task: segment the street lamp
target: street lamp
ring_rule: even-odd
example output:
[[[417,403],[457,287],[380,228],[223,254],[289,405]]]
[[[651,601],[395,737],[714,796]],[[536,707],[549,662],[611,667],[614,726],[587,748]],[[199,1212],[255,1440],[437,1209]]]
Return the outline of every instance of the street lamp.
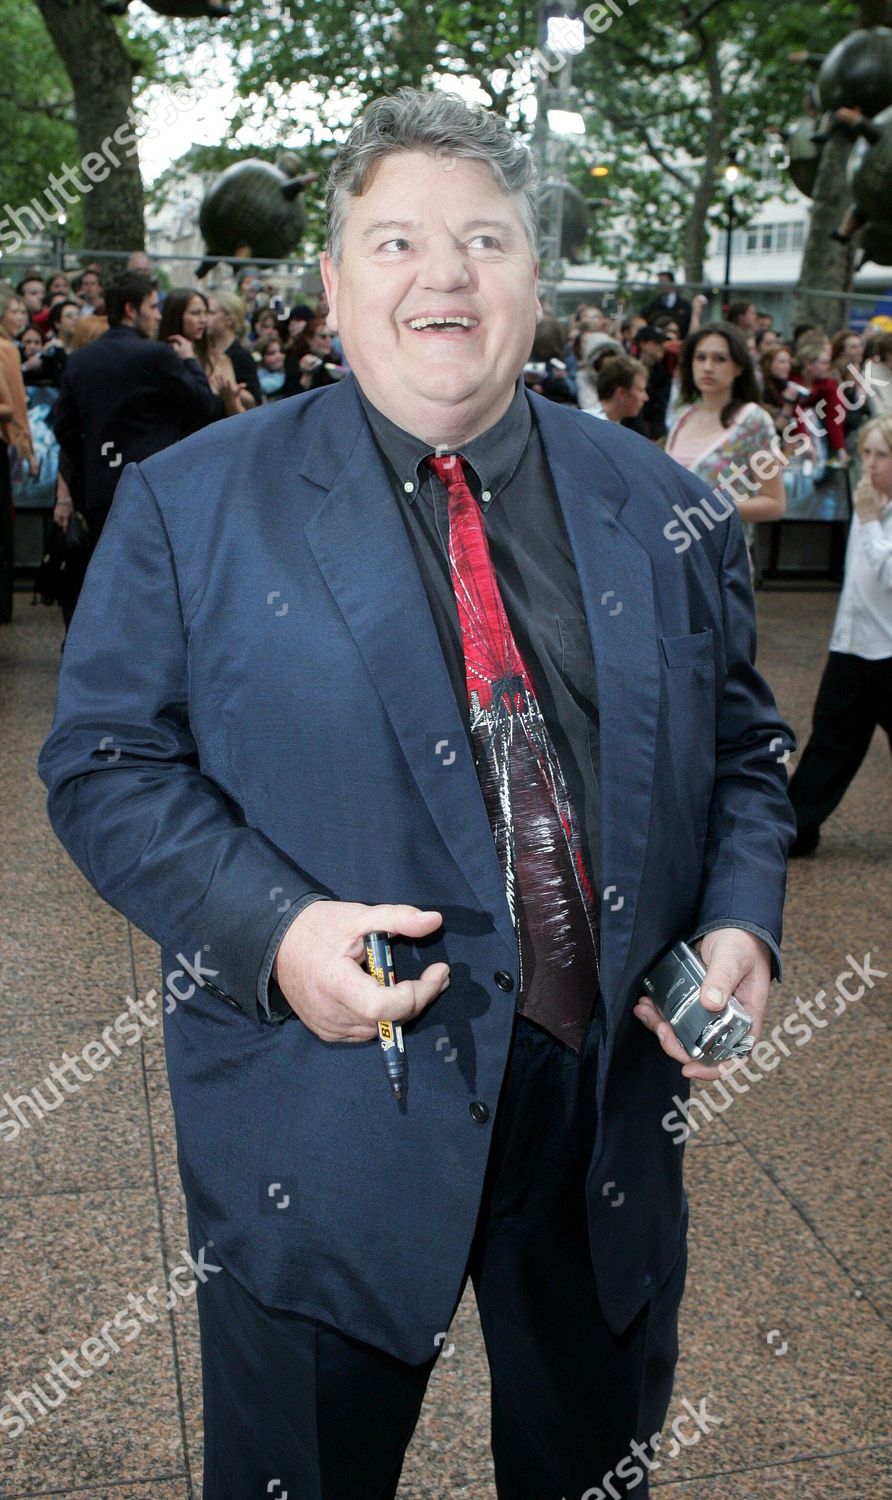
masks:
[[[732,151],[729,155],[729,161],[724,170],[723,176],[727,197],[727,236],[724,283],[725,281],[724,298],[725,302],[729,301],[730,293],[732,245],[732,236],[734,225],[734,193],[740,178],[740,170],[736,163],[735,155]]]
[[[54,252],[58,270],[64,271],[66,236],[67,215],[63,210],[57,217],[58,232],[53,236],[54,242]]]

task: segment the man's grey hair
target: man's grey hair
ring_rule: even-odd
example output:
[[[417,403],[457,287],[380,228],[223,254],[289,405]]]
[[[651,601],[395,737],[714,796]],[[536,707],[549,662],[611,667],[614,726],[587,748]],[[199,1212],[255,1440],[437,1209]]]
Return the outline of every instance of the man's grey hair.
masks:
[[[338,154],[328,178],[326,208],[328,252],[336,266],[341,260],[343,229],[352,198],[363,194],[371,173],[380,161],[398,152],[423,152],[432,156],[446,171],[456,158],[487,163],[500,190],[516,196],[518,209],[534,257],[538,255],[537,174],[531,151],[514,137],[503,119],[494,112],[464,103],[457,95],[403,88],[391,96],[375,100],[367,107]]]

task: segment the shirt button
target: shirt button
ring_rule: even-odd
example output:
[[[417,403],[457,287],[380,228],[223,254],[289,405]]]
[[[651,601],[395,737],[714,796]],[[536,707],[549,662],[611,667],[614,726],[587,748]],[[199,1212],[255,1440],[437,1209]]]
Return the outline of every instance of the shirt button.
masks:
[[[414,482],[408,480],[405,481],[403,486],[404,492],[409,493],[413,493],[415,488]]]
[[[492,497],[490,490],[483,490],[481,494],[481,501],[485,503],[489,502]]]
[[[469,1105],[469,1111],[472,1118],[476,1123],[485,1123],[488,1121],[490,1114],[489,1108],[483,1101],[475,1100]]]
[[[511,975],[504,971],[497,971],[494,977],[497,985],[500,989],[506,992],[510,992],[514,987],[514,981]]]

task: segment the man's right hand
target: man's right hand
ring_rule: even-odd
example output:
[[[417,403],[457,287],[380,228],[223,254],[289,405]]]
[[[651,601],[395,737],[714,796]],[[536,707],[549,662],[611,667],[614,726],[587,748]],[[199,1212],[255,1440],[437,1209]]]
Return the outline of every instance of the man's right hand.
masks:
[[[178,334],[173,334],[168,337],[167,341],[169,345],[178,356],[183,360],[196,358],[193,343],[182,335]]]
[[[360,1042],[375,1038],[379,1019],[389,1019],[405,1023],[415,1018],[447,988],[450,978],[448,966],[442,962],[429,966],[417,979],[399,981],[395,987],[384,988],[360,967],[365,957],[364,934],[377,931],[413,938],[425,937],[442,926],[441,914],[401,904],[373,906],[319,899],[304,909],[287,929],[278,950],[272,972],[289,1005],[308,1028],[325,1042]]]

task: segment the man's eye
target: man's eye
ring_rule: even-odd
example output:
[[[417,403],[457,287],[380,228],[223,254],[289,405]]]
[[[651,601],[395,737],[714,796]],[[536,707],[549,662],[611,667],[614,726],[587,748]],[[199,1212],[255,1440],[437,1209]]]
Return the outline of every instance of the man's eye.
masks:
[[[410,248],[409,243],[405,238],[395,238],[383,243],[380,247],[382,251],[389,253],[395,253]]]
[[[480,234],[469,241],[469,248],[478,248],[486,250],[499,249],[501,248],[500,242],[494,237],[490,235]]]

